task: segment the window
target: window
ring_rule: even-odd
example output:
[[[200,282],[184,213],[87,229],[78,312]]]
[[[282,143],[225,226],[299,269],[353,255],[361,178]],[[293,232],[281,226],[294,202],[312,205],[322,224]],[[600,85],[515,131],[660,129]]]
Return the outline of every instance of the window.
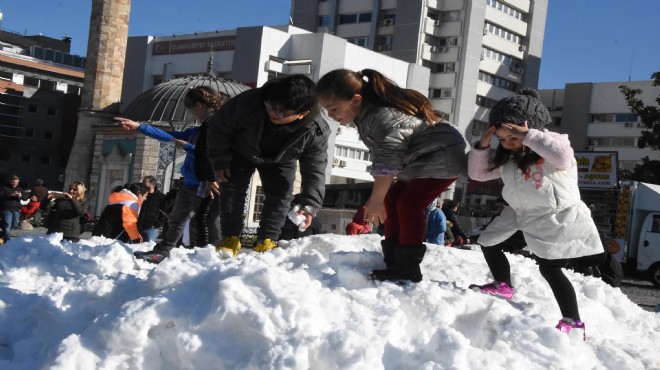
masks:
[[[639,117],[635,114],[616,114],[615,119],[615,121],[620,123],[623,122],[637,122],[638,118]]]
[[[636,147],[636,137],[593,137],[589,139],[589,145],[593,146],[614,147]]]
[[[42,81],[41,79],[39,88],[47,90],[52,91],[56,90],[57,83],[53,81],[43,80]]]
[[[163,82],[163,76],[161,75],[154,75],[153,78],[153,85],[155,86]]]
[[[369,37],[365,36],[363,37],[351,37],[346,39],[348,42],[356,45],[364,47],[367,46],[368,38]]]
[[[34,137],[34,130],[30,128],[25,128],[24,131],[24,136],[27,137]]]
[[[25,86],[38,87],[39,87],[39,79],[31,77],[25,76],[24,79],[23,83]]]
[[[51,140],[53,139],[53,132],[47,131],[44,134],[44,139]]]
[[[23,162],[27,162],[27,163],[31,162],[31,156],[29,155],[22,155],[21,159]]]
[[[522,65],[522,60],[507,55],[488,48],[482,48],[482,57],[498,61],[505,65],[512,67],[518,67]]]
[[[326,15],[324,16],[320,16],[319,18],[319,22],[320,26],[331,26],[331,17]]]
[[[429,61],[423,60],[422,65],[430,69],[431,73],[449,73],[454,72],[455,68],[455,63],[453,62],[441,63],[434,63]]]
[[[12,81],[13,79],[13,73],[10,72],[0,71],[0,79],[2,79]]]
[[[431,98],[452,98],[453,92],[454,91],[450,88],[445,88],[441,89],[431,89]]]
[[[55,116],[56,114],[56,109],[53,107],[48,107],[47,114],[51,116]]]
[[[50,157],[49,157],[43,156],[45,157],[41,157],[41,163],[45,165],[51,164],[50,163]]]
[[[498,101],[483,96],[477,95],[476,104],[479,106],[487,108],[492,108],[497,102]]]
[[[485,33],[490,33],[500,37],[508,40],[519,45],[520,45],[522,40],[521,36],[520,36],[509,31],[494,25],[490,23],[486,23],[484,27]]]
[[[364,23],[368,23],[371,22],[372,17],[372,13],[370,12],[366,12],[366,13],[344,14],[339,16],[339,24]]]
[[[496,0],[486,0],[486,4],[512,17],[519,20],[523,20],[523,14],[519,11],[515,9]]]
[[[28,107],[28,112],[31,113],[37,113],[38,111],[38,106],[35,104],[29,104]]]
[[[516,90],[516,84],[512,82],[481,71],[479,73],[479,80],[504,89],[514,91]]]
[[[68,84],[70,85],[67,85],[67,94],[80,95],[81,93],[81,88],[77,86]]]
[[[263,204],[265,197],[262,186],[258,186],[256,190],[255,199],[255,203],[253,217],[253,222],[258,222],[260,221],[263,208]]]

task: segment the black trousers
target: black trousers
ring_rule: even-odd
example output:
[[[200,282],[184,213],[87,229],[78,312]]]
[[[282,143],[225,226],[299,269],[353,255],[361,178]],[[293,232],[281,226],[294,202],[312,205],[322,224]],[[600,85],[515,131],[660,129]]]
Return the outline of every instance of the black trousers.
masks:
[[[257,170],[261,179],[264,198],[257,234],[257,239],[262,240],[266,239],[277,240],[284,224],[293,199],[293,184],[295,179],[296,165],[295,161],[284,163],[264,163],[258,165],[233,152],[231,168],[231,176],[228,181],[220,184],[221,197],[220,195],[220,212],[222,235],[227,236],[240,236],[244,226],[244,214],[247,214],[246,201],[247,192],[252,175]]]
[[[219,195],[215,195],[214,198],[208,197],[203,198],[195,214],[195,218],[197,233],[197,237],[196,241],[198,247],[204,247],[209,244],[218,245],[220,240],[220,233],[218,221],[218,218],[220,214]]]
[[[536,261],[539,266],[540,273],[549,284],[560,309],[562,317],[580,319],[575,290],[570,281],[563,273],[562,268],[568,265],[568,260],[550,260],[536,257]],[[503,251],[512,249],[507,246],[507,241],[502,243],[494,246],[482,247],[482,251],[494,279],[499,282],[504,282],[512,287],[510,275],[510,265]]]

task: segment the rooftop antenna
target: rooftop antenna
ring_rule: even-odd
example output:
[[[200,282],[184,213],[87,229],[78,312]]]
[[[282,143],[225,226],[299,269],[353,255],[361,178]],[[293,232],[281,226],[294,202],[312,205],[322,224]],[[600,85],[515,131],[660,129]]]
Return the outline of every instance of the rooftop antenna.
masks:
[[[629,70],[629,83],[631,80],[632,70],[634,55],[634,49],[631,53],[631,58]]]

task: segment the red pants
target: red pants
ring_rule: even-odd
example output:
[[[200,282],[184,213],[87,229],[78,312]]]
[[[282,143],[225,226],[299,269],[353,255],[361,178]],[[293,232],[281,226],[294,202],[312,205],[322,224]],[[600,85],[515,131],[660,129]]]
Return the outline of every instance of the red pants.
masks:
[[[425,240],[426,220],[425,216],[426,210],[430,203],[435,199],[453,183],[457,179],[440,179],[422,178],[420,179],[413,179],[407,182],[400,181],[396,181],[389,190],[384,200],[387,216],[385,223],[385,239],[398,241],[399,245],[416,245],[421,244]]]

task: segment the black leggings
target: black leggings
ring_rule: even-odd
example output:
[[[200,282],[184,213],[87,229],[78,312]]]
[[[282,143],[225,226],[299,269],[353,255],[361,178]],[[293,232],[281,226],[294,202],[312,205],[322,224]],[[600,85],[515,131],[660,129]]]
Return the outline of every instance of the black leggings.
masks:
[[[540,273],[548,283],[559,306],[562,316],[565,317],[580,320],[579,313],[575,291],[570,281],[563,273],[562,268],[567,264],[567,260],[550,260],[537,257],[536,259],[539,266]],[[489,247],[482,247],[482,251],[494,279],[499,282],[504,282],[513,287],[511,283],[509,262],[500,245]]]

